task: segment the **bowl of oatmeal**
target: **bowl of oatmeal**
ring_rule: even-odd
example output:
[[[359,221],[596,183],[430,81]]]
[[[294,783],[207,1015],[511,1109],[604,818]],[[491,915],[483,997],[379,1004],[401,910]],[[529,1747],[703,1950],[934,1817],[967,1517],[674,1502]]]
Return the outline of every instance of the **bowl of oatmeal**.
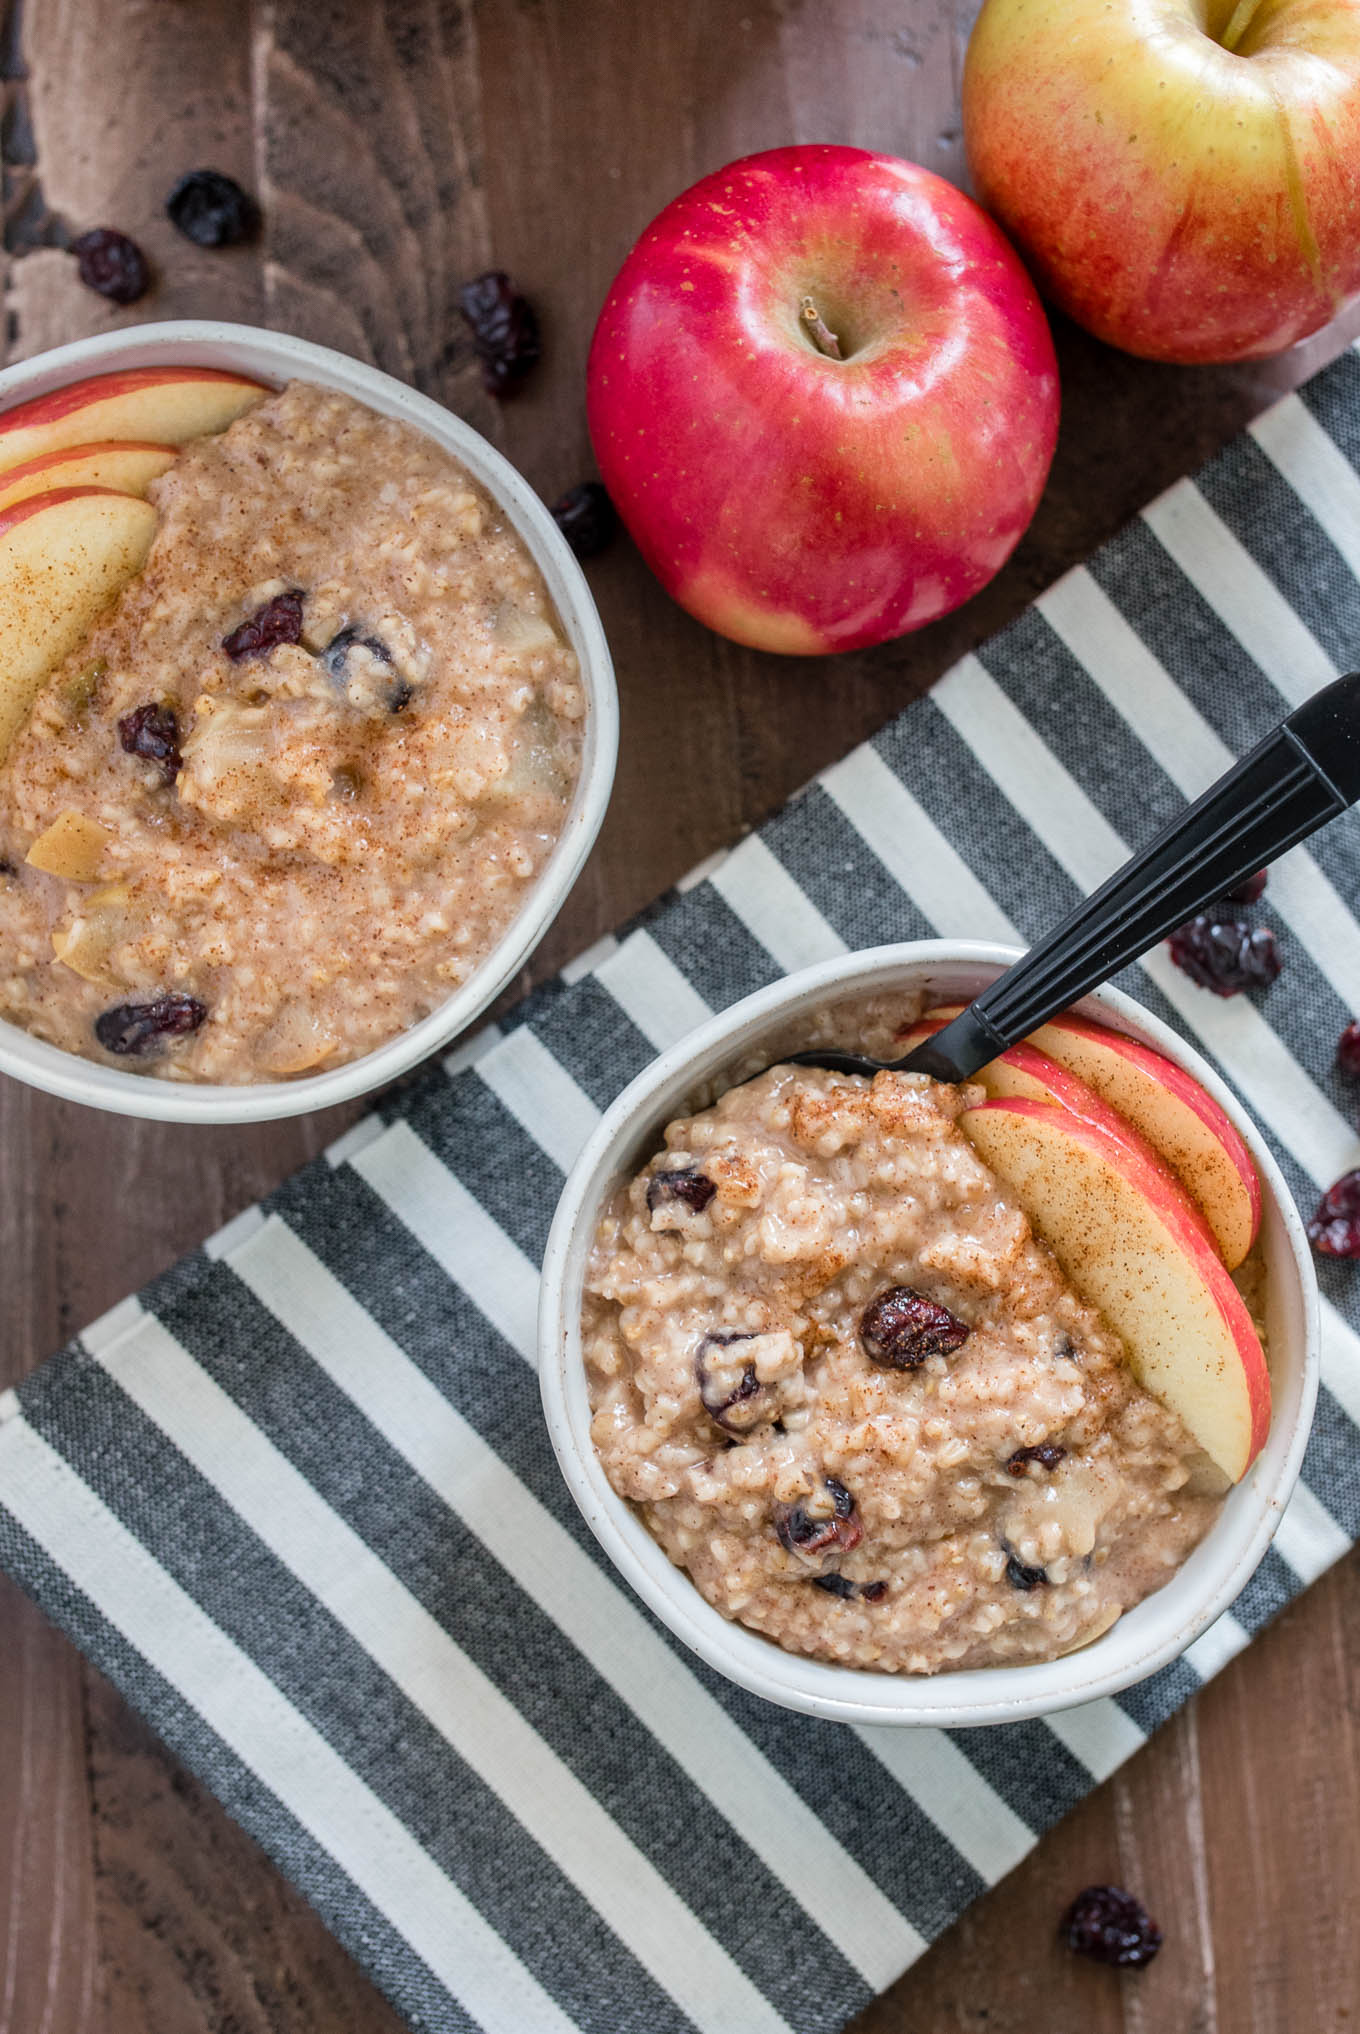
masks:
[[[0,373],[0,449],[8,426],[14,494],[50,486],[22,541],[111,544],[97,517],[126,516],[140,562],[42,682],[0,752],[0,1069],[54,1093],[123,1113],[195,1122],[259,1120],[317,1109],[380,1086],[441,1047],[478,1015],[521,967],[567,896],[598,832],[612,784],[618,713],[609,652],[585,578],[547,510],[502,455],[448,410],[365,364],[283,334],[197,322],[137,327],[59,349]],[[194,436],[176,408],[203,378],[260,384]],[[73,388],[87,405],[89,448],[65,419]]]
[[[1303,1227],[1267,1146],[1225,1086],[1186,1041],[1113,989],[1085,999],[1071,1020],[1181,1073],[1255,1191],[1250,1226],[1225,1261],[1170,1187],[1165,1218],[1204,1259],[1203,1277],[1259,1375],[1238,1393],[1251,1434],[1228,1443],[1194,1397],[1164,1392],[1125,1313],[1096,1304],[1081,1246],[1042,1232],[1014,1181],[984,1160],[979,1111],[1051,1124],[1058,1107],[900,1075],[866,1081],[778,1063],[798,1046],[841,1043],[890,1058],[920,1013],[969,999],[1015,956],[998,947],[929,941],[871,951],[803,972],[735,1006],[661,1057],[609,1109],[568,1179],[545,1254],[540,1321],[540,1378],[549,1433],[573,1498],[623,1576],[686,1644],[740,1685],[788,1707],[850,1721],[954,1726],[1019,1720],[1117,1693],[1184,1653],[1241,1591],[1265,1551],[1299,1472],[1317,1386],[1317,1289]],[[1136,1134],[1096,1125],[1131,1170],[1159,1163]],[[1158,1292],[1166,1269],[1150,1256],[1123,1283]]]

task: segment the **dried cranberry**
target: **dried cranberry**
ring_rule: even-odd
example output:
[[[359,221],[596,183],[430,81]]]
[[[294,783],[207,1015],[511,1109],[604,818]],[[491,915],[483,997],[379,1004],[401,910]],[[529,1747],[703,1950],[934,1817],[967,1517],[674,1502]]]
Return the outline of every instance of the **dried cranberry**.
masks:
[[[128,753],[158,764],[168,782],[173,782],[182,764],[177,716],[173,707],[166,703],[150,702],[119,718],[117,725],[121,747]]]
[[[352,626],[340,630],[321,653],[320,663],[334,684],[350,695],[351,703],[361,706],[377,697],[373,702],[393,713],[400,712],[414,695],[414,686],[394,673],[391,651],[381,637]],[[365,669],[364,657],[355,657],[357,651],[374,661]],[[381,669],[374,672],[373,663]]]
[[[646,1192],[647,1208],[653,1213],[670,1201],[677,1201],[693,1213],[702,1213],[713,1199],[717,1186],[701,1172],[690,1168],[656,1173],[649,1182]]]
[[[813,1585],[843,1600],[856,1599],[872,1603],[881,1601],[887,1593],[887,1583],[883,1581],[874,1581],[862,1584],[856,1583],[838,1573],[834,1572],[811,1578]]]
[[[541,341],[537,318],[531,306],[503,271],[489,271],[463,284],[459,294],[460,308],[472,331],[474,350],[481,365],[484,385],[491,395],[502,398],[514,392],[518,384],[541,358]]]
[[[1047,1470],[1055,1468],[1067,1452],[1063,1447],[1050,1443],[1019,1448],[1009,1457],[1005,1465],[1010,1475],[1018,1477],[1023,1475],[1027,1464],[1033,1462]]]
[[[1243,880],[1225,893],[1225,901],[1241,904],[1251,904],[1259,901],[1267,886],[1268,874],[1266,870],[1261,870]]]
[[[254,200],[230,177],[212,169],[199,169],[182,176],[169,194],[165,209],[173,225],[194,243],[203,247],[219,247],[238,243],[252,236],[259,223],[259,212]]]
[[[792,1504],[776,1504],[774,1511],[774,1530],[781,1545],[789,1552],[804,1558],[814,1558],[830,1550],[849,1552],[859,1544],[864,1531],[855,1513],[854,1500],[848,1490],[834,1478],[825,1478],[824,1485],[833,1502],[830,1514],[813,1516],[803,1501]]]
[[[206,1006],[192,995],[177,992],[139,1003],[124,1003],[101,1013],[93,1026],[100,1046],[119,1056],[142,1056],[155,1049],[165,1039],[194,1032],[201,1026],[207,1014]]]
[[[1060,1934],[1070,1949],[1096,1961],[1115,1967],[1134,1968],[1146,1966],[1155,1956],[1163,1941],[1163,1932],[1136,1898],[1119,1888],[1107,1885],[1092,1885],[1079,1894],[1064,1918]]]
[[[618,521],[616,510],[604,486],[599,481],[586,481],[572,488],[553,505],[551,513],[577,558],[584,560],[596,556],[610,544],[617,533]]]
[[[1008,1556],[1005,1571],[1005,1578],[1010,1585],[1020,1591],[1029,1592],[1047,1584],[1048,1578],[1045,1568],[1024,1565],[1013,1553]]]
[[[1172,960],[1199,985],[1224,998],[1248,989],[1268,987],[1279,975],[1282,967],[1273,932],[1264,927],[1254,928],[1207,913],[1191,920],[1171,935],[1169,945]]]
[[[77,257],[79,278],[83,284],[113,302],[126,305],[139,300],[150,286],[150,270],[142,250],[132,239],[114,229],[98,228],[87,232],[72,242],[70,251]]]
[[[1336,1060],[1344,1073],[1360,1078],[1360,1022],[1353,1021],[1341,1032],[1336,1049]]]
[[[300,589],[293,588],[277,595],[249,616],[223,639],[222,648],[234,663],[247,657],[264,654],[277,645],[299,643],[301,636],[304,594]]]
[[[358,627],[346,627],[335,635],[322,653],[320,661],[329,676],[342,683],[346,676],[346,667],[352,652],[358,648],[366,651],[383,664],[390,667],[392,663],[391,651],[379,636],[363,633]]]
[[[885,1288],[866,1308],[860,1322],[859,1337],[865,1352],[875,1364],[902,1371],[917,1368],[933,1355],[947,1355],[960,1348],[971,1330],[948,1310],[908,1286]]]
[[[1340,1177],[1321,1198],[1307,1232],[1315,1252],[1326,1257],[1345,1258],[1360,1258],[1360,1170],[1352,1170]]]
[[[728,1432],[745,1434],[768,1418],[768,1406],[753,1364],[747,1363],[735,1388],[725,1392],[712,1375],[717,1366],[708,1362],[709,1352],[753,1339],[749,1333],[719,1332],[704,1336],[696,1353],[695,1368],[702,1406],[712,1419]]]

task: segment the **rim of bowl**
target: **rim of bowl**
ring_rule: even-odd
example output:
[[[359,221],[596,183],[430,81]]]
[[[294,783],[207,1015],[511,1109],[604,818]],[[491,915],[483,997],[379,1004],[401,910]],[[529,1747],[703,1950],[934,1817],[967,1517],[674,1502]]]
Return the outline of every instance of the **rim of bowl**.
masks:
[[[146,1119],[218,1124],[263,1121],[321,1110],[385,1085],[449,1043],[493,1001],[537,946],[573,888],[601,827],[612,789],[618,742],[618,704],[611,655],[587,579],[545,505],[500,451],[461,418],[376,367],[310,341],[251,325],[182,319],[128,327],[57,347],[0,371],[0,411],[79,379],[123,367],[182,365],[225,368],[280,385],[295,377],[339,389],[380,413],[409,423],[457,457],[506,513],[535,561],[578,660],[587,698],[585,744],[572,806],[551,855],[511,926],[460,988],[428,1016],[370,1052],[331,1071],[287,1081],[233,1084],[166,1081],[102,1066],[37,1038],[0,1018],[0,1071],[67,1100]]]
[[[1221,1105],[1247,1144],[1263,1187],[1262,1231],[1274,1256],[1268,1290],[1271,1329],[1272,1421],[1265,1447],[1199,1545],[1167,1581],[1090,1645],[1052,1661],[909,1676],[836,1666],[792,1653],[717,1611],[653,1539],[632,1508],[610,1485],[591,1440],[579,1317],[585,1259],[601,1199],[612,1183],[636,1165],[692,1091],[798,1009],[835,997],[933,986],[939,998],[973,994],[1021,952],[1000,944],[934,939],[875,948],[814,966],[754,994],[698,1028],[656,1058],[611,1105],[571,1169],[553,1222],[544,1258],[539,1315],[540,1384],[549,1435],[564,1477],[581,1512],[624,1580],[682,1641],[715,1669],[750,1692],[809,1715],[857,1723],[965,1727],[1031,1719],[1116,1694],[1179,1658],[1240,1593],[1266,1551],[1301,1469],[1319,1381],[1319,1320],[1315,1269],[1300,1216],[1271,1151],[1231,1090],[1190,1043],[1124,993],[1106,986],[1072,1007],[1154,1047],[1195,1077]]]

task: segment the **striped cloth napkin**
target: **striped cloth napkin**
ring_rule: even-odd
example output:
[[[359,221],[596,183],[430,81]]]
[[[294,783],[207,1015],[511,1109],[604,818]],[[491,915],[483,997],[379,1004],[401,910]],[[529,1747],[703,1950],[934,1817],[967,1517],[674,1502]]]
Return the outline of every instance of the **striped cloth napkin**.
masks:
[[[679,1649],[606,1566],[563,1489],[541,1423],[534,1369],[535,1271],[564,1172],[605,1105],[653,1054],[713,1010],[789,970],[857,946],[939,932],[1025,942],[1042,931],[1297,701],[1356,661],[1360,638],[1360,360],[1353,352],[1273,410],[883,732],[818,779],[777,818],[354,1129],[326,1155],[136,1298],[124,1302],[0,1403],[0,1559],[272,1854],[416,2029],[524,2034],[821,2034],[840,2027],[1360,1532],[1360,1309],[1345,1266],[1324,1267],[1324,1387],[1303,1482],[1252,1585],[1183,1660],[1118,1699],[995,1731],[857,1729],[789,1715],[729,1686]],[[1360,1004],[1360,827],[1347,817],[1275,867],[1267,897],[1286,972],[1267,996],[1219,1001],[1154,954],[1126,985],[1217,1062],[1267,1131],[1302,1206],[1359,1158],[1352,1091],[1332,1065],[1336,1035]]]

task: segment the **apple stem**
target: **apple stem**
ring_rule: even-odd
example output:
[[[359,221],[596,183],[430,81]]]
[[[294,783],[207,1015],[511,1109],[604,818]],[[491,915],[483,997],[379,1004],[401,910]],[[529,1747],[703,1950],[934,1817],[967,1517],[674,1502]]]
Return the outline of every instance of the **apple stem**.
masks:
[[[1262,0],[1238,0],[1225,29],[1219,39],[1222,47],[1229,52],[1234,52],[1249,26],[1260,5]]]
[[[812,297],[804,295],[800,304],[800,316],[817,350],[827,357],[839,361],[842,357],[839,339],[825,324]]]

